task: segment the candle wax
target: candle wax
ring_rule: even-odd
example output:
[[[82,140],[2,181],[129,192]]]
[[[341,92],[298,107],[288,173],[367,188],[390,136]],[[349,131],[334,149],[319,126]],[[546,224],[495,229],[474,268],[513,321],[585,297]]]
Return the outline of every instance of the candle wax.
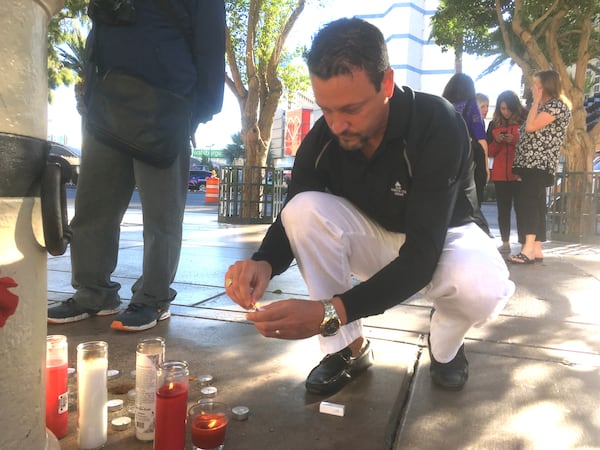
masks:
[[[191,429],[192,437],[192,443],[197,447],[204,449],[211,449],[216,448],[224,443],[227,424],[227,417],[223,414],[203,414],[197,416],[192,419]]]
[[[67,361],[47,361],[46,370],[46,425],[54,434],[59,439],[65,436],[68,431],[68,412]]]
[[[107,441],[107,425],[108,421],[107,402],[107,359],[96,358],[79,362],[77,367],[78,377],[78,415],[79,447],[82,449],[94,449],[102,446]]]
[[[186,423],[188,390],[187,386],[181,383],[171,383],[160,387],[156,394],[156,412],[155,427],[154,450],[183,450],[185,446],[186,431],[185,424]]]

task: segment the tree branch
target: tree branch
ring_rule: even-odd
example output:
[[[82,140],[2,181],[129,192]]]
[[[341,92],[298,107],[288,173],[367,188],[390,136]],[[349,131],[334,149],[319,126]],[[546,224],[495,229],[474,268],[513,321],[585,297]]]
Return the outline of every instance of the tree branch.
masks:
[[[269,87],[271,92],[277,91],[278,99],[283,91],[282,84],[277,74],[277,70],[285,42],[295,23],[304,9],[305,5],[305,0],[299,0],[297,5],[292,11],[283,27],[281,34],[279,35],[269,59],[266,71],[266,82]],[[268,102],[261,111],[261,117],[273,117],[276,111],[278,102]],[[269,124],[265,123],[268,127],[273,123]]]
[[[226,55],[228,66],[231,72],[231,78],[226,76],[226,83],[234,94],[239,100],[243,99],[247,96],[247,92],[241,77],[240,71],[236,59],[235,50],[234,50],[229,27],[226,25]]]
[[[586,61],[586,63],[576,64],[575,75],[574,79],[576,86],[580,86],[582,90],[585,85],[586,69],[590,64],[588,63],[591,57],[589,46],[592,33],[592,13],[590,12],[583,18],[582,28],[579,43],[577,60],[580,62]],[[600,70],[596,69],[596,73],[600,73]]]
[[[503,14],[501,0],[495,0],[496,13],[502,37],[505,47],[505,51],[508,56],[522,69],[523,73],[528,74],[532,72],[531,65],[523,58],[516,53],[512,45],[510,37],[511,33],[517,34],[517,31],[522,28],[520,17],[516,17],[518,12],[518,8],[522,8],[522,3],[518,0],[512,15],[512,30],[509,30],[503,17]]]
[[[543,52],[528,28],[524,24],[521,18],[524,15],[523,10],[523,0],[515,0],[515,4],[512,19],[512,26],[514,34],[521,40],[525,49],[525,53],[533,62],[538,68],[548,68],[550,65]],[[524,72],[527,76],[531,76],[532,68],[528,61],[522,68]],[[524,58],[518,58],[525,62]],[[497,5],[500,0],[496,0]],[[515,59],[519,65],[518,59]],[[511,59],[513,56],[511,53]]]
[[[559,11],[551,18],[549,27],[545,35],[546,43],[548,51],[553,67],[559,74],[561,78],[564,87],[569,85],[569,91],[571,82],[561,53],[558,44],[558,38],[557,38],[560,26],[567,12],[564,9]]]
[[[544,23],[553,12],[553,10],[557,8],[560,1],[561,0],[554,0],[553,4],[535,21],[529,26],[529,28],[532,32],[534,35],[537,28],[537,27]]]

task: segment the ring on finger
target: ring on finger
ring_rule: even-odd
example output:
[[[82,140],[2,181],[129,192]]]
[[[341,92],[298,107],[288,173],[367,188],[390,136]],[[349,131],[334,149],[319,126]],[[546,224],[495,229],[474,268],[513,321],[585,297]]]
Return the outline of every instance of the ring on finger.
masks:
[[[276,335],[279,336],[281,335],[281,331],[278,329],[276,329],[275,332]]]
[[[233,279],[231,278],[227,278],[225,281],[225,286],[226,288],[230,287],[233,283]]]

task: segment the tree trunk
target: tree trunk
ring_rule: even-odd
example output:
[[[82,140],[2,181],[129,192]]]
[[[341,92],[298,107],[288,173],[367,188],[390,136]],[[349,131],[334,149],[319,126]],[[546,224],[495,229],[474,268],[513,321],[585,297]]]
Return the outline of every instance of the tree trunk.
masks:
[[[244,188],[242,194],[242,217],[249,219],[259,219],[262,214],[261,200],[265,194],[263,182],[265,175],[264,170],[256,170],[256,168],[266,166],[267,156],[271,139],[271,133],[275,112],[282,94],[281,83],[275,78],[257,74],[252,80],[256,85],[252,86],[256,95],[246,97],[240,101],[242,109],[242,138],[246,151],[246,161],[245,166],[249,169],[244,171]],[[272,70],[276,73],[276,67]]]
[[[283,91],[277,71],[286,39],[305,6],[305,0],[300,0],[270,4],[260,0],[250,0],[245,2],[226,2],[226,7],[231,6],[231,20],[226,28],[226,55],[229,71],[225,81],[236,97],[240,106],[242,127],[241,136],[246,152],[246,168],[251,169],[257,167],[261,169],[245,171],[243,195],[249,205],[258,205],[264,193],[263,181],[268,152],[271,139],[271,131],[276,110]],[[244,209],[244,218],[258,218],[261,214],[260,207],[251,206]],[[260,33],[261,27],[266,28],[266,33]],[[265,23],[275,27],[271,31]],[[287,17],[279,14],[284,13]]]
[[[455,73],[457,74],[463,72],[463,35],[459,33],[459,35],[454,46],[455,52],[455,58],[454,62],[455,68]]]
[[[260,198],[261,200],[263,193],[262,179],[264,175],[262,170],[257,170],[257,167],[265,166],[267,149],[265,145],[265,141],[261,137],[259,126],[255,123],[248,127],[246,123],[242,120],[243,126],[242,135],[246,151],[246,160],[244,168],[241,208],[241,217],[244,219],[257,219],[262,215]]]

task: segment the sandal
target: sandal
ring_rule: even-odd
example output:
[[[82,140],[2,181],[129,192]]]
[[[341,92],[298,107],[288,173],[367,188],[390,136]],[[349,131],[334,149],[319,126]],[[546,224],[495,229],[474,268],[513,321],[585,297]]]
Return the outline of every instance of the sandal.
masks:
[[[498,247],[498,251],[502,254],[509,254],[511,250],[511,247],[509,246],[502,245]]]
[[[544,259],[543,257],[536,257],[534,260],[535,263],[543,263]]]
[[[510,262],[516,264],[531,264],[535,263],[535,259],[531,259],[521,252],[516,255],[512,255],[508,260]]]

